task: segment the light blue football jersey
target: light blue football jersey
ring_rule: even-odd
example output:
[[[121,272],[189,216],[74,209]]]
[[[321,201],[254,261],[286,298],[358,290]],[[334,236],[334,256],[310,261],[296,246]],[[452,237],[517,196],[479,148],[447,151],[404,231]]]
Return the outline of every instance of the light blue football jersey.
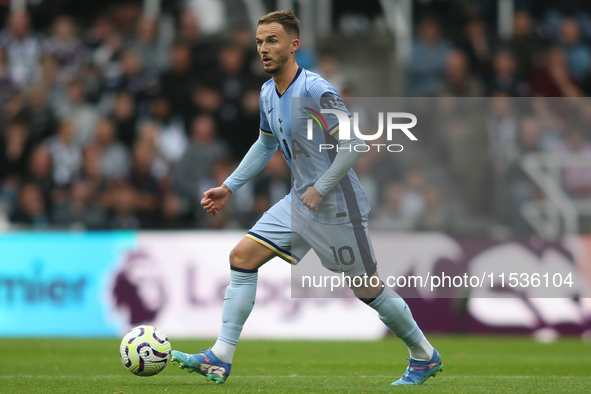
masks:
[[[292,207],[311,219],[328,224],[346,223],[360,218],[369,213],[370,209],[367,197],[355,172],[351,169],[332,190],[326,194],[317,212],[313,212],[303,205],[300,198],[307,188],[314,185],[319,178],[327,171],[334,159],[338,142],[338,118],[332,114],[323,114],[324,126],[320,127],[313,121],[313,138],[308,140],[307,127],[310,113],[321,112],[321,108],[343,110],[348,113],[334,88],[319,75],[300,67],[294,79],[283,94],[279,94],[272,78],[261,87],[260,102],[260,128],[262,133],[276,137],[280,148],[291,170],[294,185],[290,193]],[[336,148],[319,150],[320,144],[330,144]]]

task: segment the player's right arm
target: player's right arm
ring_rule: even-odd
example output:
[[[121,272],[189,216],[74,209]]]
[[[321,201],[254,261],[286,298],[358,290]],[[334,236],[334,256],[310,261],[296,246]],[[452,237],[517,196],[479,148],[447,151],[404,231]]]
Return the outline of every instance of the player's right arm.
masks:
[[[223,206],[229,198],[231,194],[237,190],[257,174],[264,168],[278,148],[278,142],[275,136],[267,132],[261,130],[259,137],[242,160],[239,165],[229,177],[225,180],[221,186],[209,190],[205,192],[201,204],[206,211],[215,215]]]

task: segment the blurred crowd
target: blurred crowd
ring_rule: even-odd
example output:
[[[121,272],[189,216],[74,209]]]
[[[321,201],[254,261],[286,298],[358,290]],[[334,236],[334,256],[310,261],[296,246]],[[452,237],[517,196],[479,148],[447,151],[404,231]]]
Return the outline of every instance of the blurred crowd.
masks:
[[[562,158],[578,154],[591,155],[591,100],[586,99],[591,93],[591,16],[585,5],[572,11],[573,2],[566,1],[566,7],[548,8],[536,15],[527,7],[515,9],[511,35],[501,39],[491,24],[490,15],[476,13],[473,8],[444,20],[441,14],[426,12],[418,17],[409,59],[405,68],[403,93],[405,97],[424,97],[423,102],[417,101],[412,110],[422,121],[420,129],[422,149],[419,160],[408,160],[409,153],[385,164],[379,159],[363,158],[356,168],[369,192],[374,208],[372,226],[377,229],[407,231],[412,230],[441,231],[466,235],[500,235],[528,236],[536,232],[525,214],[527,202],[546,204],[544,193],[523,167],[522,160],[526,154],[539,153]],[[587,202],[591,196],[591,160],[582,165],[558,165],[549,173],[566,197],[576,202]],[[379,177],[385,165],[393,169],[386,178]],[[584,232],[591,231],[590,223],[582,221],[579,228]],[[330,66],[326,70],[330,76],[336,67]]]
[[[257,137],[260,85],[269,77],[263,74],[255,50],[253,32],[248,26],[234,26],[221,37],[204,34],[194,9],[176,12],[171,34],[163,34],[161,20],[144,16],[138,8],[124,15],[102,14],[86,25],[66,14],[56,15],[46,27],[36,29],[27,11],[10,12],[0,32],[0,221],[29,228],[132,229],[247,228],[290,190],[290,172],[279,152],[258,177],[237,192],[226,208],[214,217],[199,208],[204,190],[220,184],[232,171]],[[491,118],[480,120],[481,133],[471,133],[449,117],[424,147],[448,170],[475,213],[492,213],[519,234],[531,231],[519,216],[512,216],[507,196],[516,201],[535,197],[535,188],[510,177],[524,178],[514,174],[515,160],[521,153],[533,151],[590,151],[588,128],[543,111],[548,102],[533,101],[529,109],[516,117],[510,99],[522,97],[583,97],[591,94],[591,17],[584,13],[570,14],[550,13],[535,19],[527,9],[515,11],[512,36],[501,40],[485,19],[474,14],[453,29],[443,29],[441,19],[427,13],[417,21],[415,38],[405,73],[404,95],[428,97],[495,97],[507,99],[491,106]],[[450,212],[442,202],[442,191],[425,168],[404,166],[394,162],[386,163],[388,181],[383,182],[376,172],[378,157],[363,156],[356,168],[374,206],[375,228],[405,230],[454,230]],[[301,60],[327,78],[344,97],[354,95],[354,89],[339,70],[339,58],[332,54],[309,55]],[[568,192],[584,198],[591,192],[591,177],[581,173],[564,178]],[[591,118],[585,106],[575,106],[583,119]],[[481,166],[468,164],[472,160],[484,162]]]
[[[435,179],[431,179],[429,166],[406,166],[398,180],[381,188],[378,206],[382,207],[378,220],[379,227],[394,229],[447,231],[453,233],[490,235],[482,226],[462,225],[462,218],[452,217],[460,213],[478,215],[491,223],[502,225],[508,234],[525,237],[535,232],[524,215],[524,204],[529,201],[543,201],[542,192],[523,169],[521,160],[527,153],[547,153],[559,156],[591,152],[591,102],[585,99],[591,92],[591,13],[549,8],[535,19],[529,9],[517,9],[514,14],[511,36],[503,39],[494,32],[486,18],[475,13],[465,15],[460,28],[445,26],[437,15],[427,14],[418,21],[409,61],[406,67],[404,93],[406,97],[437,97],[442,99],[430,101],[422,119],[429,119],[434,123],[422,129],[425,153],[433,155],[436,166],[444,167],[448,176],[444,179],[457,189],[442,200],[442,189]],[[566,196],[577,202],[591,198],[591,163],[579,167],[557,166],[556,180]],[[455,197],[467,205],[454,211],[450,202]],[[490,97],[491,100],[454,100],[460,97]],[[585,233],[591,230],[588,223],[581,228]]]
[[[0,35],[0,212],[14,225],[95,229],[180,228],[213,228],[248,225],[251,220],[248,212],[259,203],[254,197],[234,216],[204,217],[197,208],[204,190],[221,183],[258,136],[260,86],[267,79],[253,65],[256,58],[253,35],[249,28],[236,27],[221,39],[211,40],[202,34],[195,11],[189,9],[178,14],[172,41],[161,40],[158,21],[144,16],[139,11],[118,24],[115,18],[100,15],[85,29],[68,15],[56,16],[47,31],[36,31],[26,10],[9,14]]]

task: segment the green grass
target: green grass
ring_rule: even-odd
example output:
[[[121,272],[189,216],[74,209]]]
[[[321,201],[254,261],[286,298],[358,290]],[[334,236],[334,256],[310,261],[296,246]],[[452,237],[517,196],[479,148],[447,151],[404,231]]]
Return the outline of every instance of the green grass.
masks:
[[[526,337],[492,337],[432,336],[431,340],[442,354],[444,362],[444,372],[417,387],[393,387],[389,384],[401,375],[406,367],[407,351],[401,342],[395,338],[374,342],[241,341],[235,360],[231,376],[224,385],[215,385],[199,375],[188,373],[171,364],[157,376],[142,378],[130,374],[121,364],[118,354],[119,341],[111,339],[90,340],[72,339],[0,339],[0,347],[3,351],[0,367],[0,393],[139,393],[341,393],[411,392],[458,393],[591,393],[591,345],[578,339],[563,339],[550,344],[540,344]],[[211,341],[189,341],[173,340],[173,348],[193,352],[210,345]]]

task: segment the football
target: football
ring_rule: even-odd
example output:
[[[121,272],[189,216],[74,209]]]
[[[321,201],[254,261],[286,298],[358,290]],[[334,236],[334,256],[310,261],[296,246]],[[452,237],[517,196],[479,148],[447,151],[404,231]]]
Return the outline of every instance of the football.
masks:
[[[151,376],[157,374],[165,368],[169,361],[171,356],[171,345],[168,339],[164,333],[155,327],[146,325],[142,325],[132,328],[123,338],[120,347],[120,355],[123,365],[132,373],[139,376]]]

